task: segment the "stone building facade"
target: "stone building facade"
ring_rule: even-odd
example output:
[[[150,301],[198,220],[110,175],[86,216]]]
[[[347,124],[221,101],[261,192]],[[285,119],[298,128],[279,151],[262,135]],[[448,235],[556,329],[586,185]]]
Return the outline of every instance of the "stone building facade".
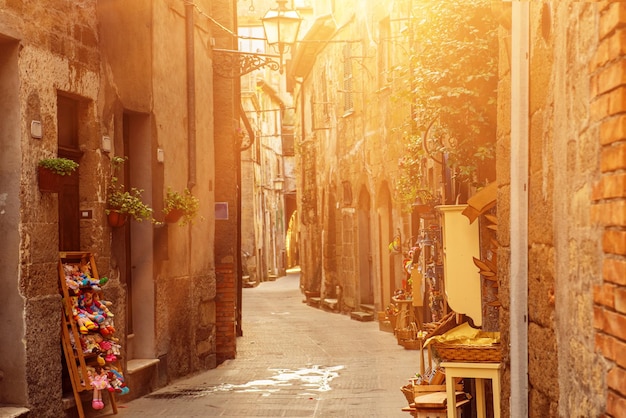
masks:
[[[240,76],[242,111],[240,116],[242,129],[241,171],[242,177],[241,187],[244,204],[242,208],[241,246],[245,267],[244,283],[251,285],[285,275],[286,269],[295,265],[288,255],[288,227],[296,206],[295,196],[296,192],[294,170],[295,160],[293,142],[293,117],[294,113],[291,93],[288,91],[286,69],[290,64],[290,50],[286,49],[280,71],[265,65]],[[252,5],[238,2],[239,51],[250,53],[259,53],[271,56],[274,63],[281,64],[275,47],[267,45],[260,17],[268,10],[276,6],[275,1],[258,1]],[[305,20],[308,11],[296,2],[295,8]],[[301,25],[306,26],[306,19]]]
[[[502,416],[562,417],[583,416],[619,417],[626,414],[624,289],[626,276],[625,187],[623,36],[626,12],[624,2],[493,2],[492,11],[499,21],[500,43],[496,166],[498,231],[499,328],[502,334],[503,370]],[[364,302],[382,310],[399,283],[401,267],[387,249],[395,234],[410,238],[414,226],[412,218],[403,214],[392,192],[398,169],[401,120],[408,115],[407,103],[392,102],[393,90],[400,88],[386,70],[383,49],[384,19],[402,20],[398,1],[383,6],[376,2],[318,2],[315,9],[316,19],[299,43],[292,74],[297,81],[295,90],[299,234],[303,291],[320,292],[323,297],[335,297],[340,290],[344,311],[354,311]]]
[[[373,40],[379,30],[377,16],[389,16],[388,5],[365,1],[366,8],[356,7],[356,1],[334,6],[320,2],[315,10],[315,19],[295,53],[292,75],[296,78],[296,154],[299,158],[297,168],[301,282],[304,291],[318,293],[323,297],[340,299],[345,312],[359,310],[361,305],[374,305],[381,309],[388,303],[395,289],[401,287],[401,255],[389,253],[387,246],[398,232],[405,240],[410,237],[410,224],[406,222],[399,205],[393,202],[394,179],[398,171],[398,160],[402,153],[401,130],[393,130],[408,113],[408,107],[394,107],[391,88],[386,76],[390,75],[389,61],[380,59]]]
[[[122,346],[125,374],[133,396],[139,396],[184,375],[214,367],[222,361],[235,356],[237,287],[239,273],[237,175],[239,153],[233,145],[237,87],[213,77],[211,45],[232,48],[236,43],[226,28],[235,28],[234,1],[139,0],[134,2],[89,0],[73,2],[5,2],[0,13],[0,82],[2,115],[0,187],[0,231],[5,238],[0,265],[1,358],[0,363],[0,403],[28,408],[32,416],[64,416],[64,382],[62,377],[58,279],[59,250],[93,252],[100,275],[110,278],[104,290],[114,306],[116,332]],[[130,221],[120,229],[108,226],[105,213],[113,157],[125,157],[124,171],[118,175],[123,184],[143,190],[143,198],[153,209],[156,223]],[[70,188],[60,194],[39,192],[36,167],[41,158],[60,155],[73,159],[80,164]],[[180,191],[187,188],[200,200],[200,212],[192,225],[162,224],[164,199],[168,187]],[[229,204],[229,218],[217,224],[214,213],[215,201]]]
[[[598,416],[617,417],[626,414],[624,368],[624,308],[622,304],[626,260],[624,223],[626,190],[623,180],[626,163],[622,124],[624,105],[622,60],[624,53],[624,4],[619,2],[515,3],[504,13],[512,18],[512,25],[504,24],[505,30],[521,41],[515,46],[502,37],[498,162],[498,211],[512,215],[503,217],[498,232],[501,247],[500,269],[503,293],[502,325],[504,347],[522,343],[511,336],[520,315],[528,317],[527,338],[528,368],[527,401],[521,396],[527,389],[522,385],[518,394],[513,387],[511,401],[504,395],[503,416],[516,416],[526,404],[529,416]],[[522,196],[512,203],[512,164],[520,159],[528,161],[526,179],[517,177]],[[513,207],[527,199],[527,234],[515,233],[519,222],[513,217],[521,212]],[[504,381],[513,385],[517,363],[524,361],[512,354],[508,358]],[[511,301],[520,295],[514,293],[521,285],[527,289],[527,305],[514,313]],[[521,276],[509,266],[525,258],[527,262]],[[530,54],[517,60],[521,65],[515,67],[516,46]],[[526,275],[527,286],[517,283]],[[519,86],[520,75],[529,82]],[[523,254],[512,250],[516,242]],[[515,139],[523,141],[524,149],[520,149]]]

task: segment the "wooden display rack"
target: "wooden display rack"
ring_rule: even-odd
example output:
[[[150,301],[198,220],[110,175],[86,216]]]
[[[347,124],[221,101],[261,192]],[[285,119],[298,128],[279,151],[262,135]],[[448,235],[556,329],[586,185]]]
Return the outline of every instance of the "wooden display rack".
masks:
[[[87,367],[94,359],[86,358],[80,344],[80,335],[78,326],[74,318],[73,311],[73,305],[69,289],[65,279],[65,274],[63,265],[66,263],[77,264],[88,262],[90,263],[92,276],[95,279],[100,280],[93,255],[88,252],[66,251],[68,252],[60,252],[58,265],[60,290],[63,298],[62,319],[62,346],[71,382],[77,410],[80,418],[85,418],[80,392],[93,390],[90,384],[90,380]],[[109,393],[112,410],[114,414],[118,413],[115,395],[115,392],[107,391]]]

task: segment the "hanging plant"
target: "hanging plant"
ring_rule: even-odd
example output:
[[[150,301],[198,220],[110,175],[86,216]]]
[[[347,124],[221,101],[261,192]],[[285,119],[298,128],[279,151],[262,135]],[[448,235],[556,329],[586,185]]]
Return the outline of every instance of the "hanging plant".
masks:
[[[113,212],[130,216],[137,221],[152,220],[152,208],[143,202],[142,193],[143,189],[132,188],[126,191],[124,185],[120,184],[116,175],[115,175],[126,158],[118,157],[113,157],[112,162],[112,174],[107,196],[107,208],[104,212],[108,215]]]
[[[177,223],[180,219],[180,225],[192,224],[199,209],[199,199],[193,195],[189,189],[185,188],[182,193],[172,190],[168,188],[165,200],[165,205],[163,211],[165,215],[165,221],[169,223]]]
[[[79,164],[72,160],[64,158],[46,158],[38,161],[38,176],[39,188],[41,192],[57,193],[60,189],[62,176],[69,176],[78,168]]]
[[[72,160],[65,158],[47,158],[39,161],[38,166],[48,169],[56,174],[61,176],[70,175],[78,168],[79,164]]]

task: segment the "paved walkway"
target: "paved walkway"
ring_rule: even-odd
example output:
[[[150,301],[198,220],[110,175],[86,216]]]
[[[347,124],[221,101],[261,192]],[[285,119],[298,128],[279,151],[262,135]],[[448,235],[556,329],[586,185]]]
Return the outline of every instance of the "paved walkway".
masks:
[[[299,273],[291,273],[273,282],[265,282],[256,287],[243,289],[243,335],[237,342],[238,358],[226,362],[215,369],[176,382],[145,397],[120,405],[118,417],[299,417],[410,418],[410,414],[400,409],[408,404],[400,389],[419,369],[418,351],[406,350],[397,344],[394,335],[379,330],[377,322],[362,322],[351,320],[348,316],[326,312],[306,305],[299,289]]]

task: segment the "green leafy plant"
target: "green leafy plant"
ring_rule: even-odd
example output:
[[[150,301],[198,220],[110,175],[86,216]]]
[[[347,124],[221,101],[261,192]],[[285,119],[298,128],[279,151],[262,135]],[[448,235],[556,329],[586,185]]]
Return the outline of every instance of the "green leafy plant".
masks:
[[[405,154],[401,162],[401,175],[405,178],[398,182],[398,193],[402,202],[408,204],[415,199],[417,190],[425,187],[423,168],[423,160],[428,158],[450,169],[454,181],[474,186],[495,177],[494,151],[496,134],[498,66],[498,52],[497,21],[491,10],[491,2],[484,0],[468,0],[460,3],[456,2],[427,0],[413,3],[413,9],[408,23],[410,36],[406,64],[395,68],[395,74],[408,87],[397,92],[395,99],[399,102],[411,103],[411,116],[404,135]]]
[[[189,189],[185,188],[182,193],[174,191],[170,188],[168,188],[165,199],[163,212],[167,215],[175,211],[180,211],[182,214],[182,219],[180,224],[183,225],[192,223],[199,210],[199,199],[193,195]]]
[[[65,158],[46,158],[39,161],[38,166],[43,167],[61,176],[70,175],[78,168],[79,164],[72,160]]]
[[[144,202],[142,197],[143,189],[132,188],[126,191],[124,185],[119,183],[117,173],[121,166],[125,162],[125,158],[119,157],[113,157],[112,162],[112,173],[111,182],[108,189],[106,215],[114,211],[131,216],[137,221],[152,220],[153,209]]]

